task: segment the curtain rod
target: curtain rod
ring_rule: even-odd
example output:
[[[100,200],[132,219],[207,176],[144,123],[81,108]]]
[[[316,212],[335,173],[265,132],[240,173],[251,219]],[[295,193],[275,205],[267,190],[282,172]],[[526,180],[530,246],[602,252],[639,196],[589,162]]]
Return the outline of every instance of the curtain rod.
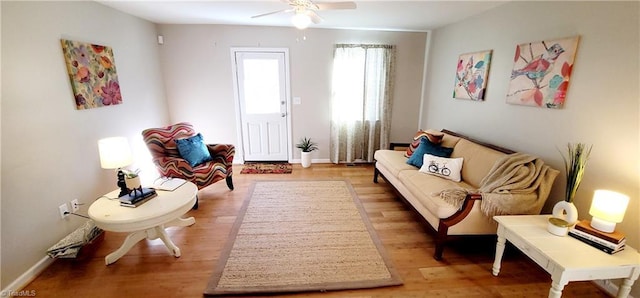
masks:
[[[374,44],[337,44],[336,43],[335,48],[353,48],[358,47],[365,48],[383,48],[392,49],[396,46],[394,45]]]

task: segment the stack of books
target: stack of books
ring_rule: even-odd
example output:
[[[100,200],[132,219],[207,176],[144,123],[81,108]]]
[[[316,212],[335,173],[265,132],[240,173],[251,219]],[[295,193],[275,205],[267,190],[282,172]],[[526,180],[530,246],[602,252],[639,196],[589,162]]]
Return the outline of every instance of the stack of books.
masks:
[[[573,228],[569,230],[569,236],[573,237],[594,247],[609,254],[613,254],[618,252],[624,250],[626,241],[625,235],[617,230],[611,233],[602,232],[590,226],[590,221],[586,220],[582,220],[577,222]]]
[[[119,197],[120,205],[126,207],[131,207],[135,208],[143,204],[149,200],[157,196],[157,194],[155,190],[151,188],[142,188],[141,192],[137,191],[137,192],[124,195]]]

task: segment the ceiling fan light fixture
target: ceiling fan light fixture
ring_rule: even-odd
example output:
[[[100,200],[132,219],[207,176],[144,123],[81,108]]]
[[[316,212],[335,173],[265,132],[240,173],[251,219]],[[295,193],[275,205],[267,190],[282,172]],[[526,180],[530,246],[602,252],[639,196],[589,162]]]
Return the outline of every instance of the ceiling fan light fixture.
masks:
[[[306,13],[302,13],[296,12],[298,13],[295,13],[291,20],[293,25],[300,30],[305,29],[312,23],[311,19]]]

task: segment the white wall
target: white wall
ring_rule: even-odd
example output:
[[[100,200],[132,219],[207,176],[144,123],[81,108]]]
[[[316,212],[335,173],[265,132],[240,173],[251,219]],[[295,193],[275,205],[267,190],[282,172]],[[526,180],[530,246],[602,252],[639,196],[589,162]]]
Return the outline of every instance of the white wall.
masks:
[[[423,114],[423,127],[446,128],[516,150],[539,156],[556,169],[562,169],[545,209],[547,213],[553,204],[562,199],[565,187],[564,166],[559,150],[565,153],[567,142],[580,142],[592,144],[593,148],[583,181],[575,200],[581,219],[590,219],[588,212],[594,190],[602,188],[615,190],[630,195],[631,201],[623,223],[617,227],[628,235],[628,244],[636,248],[640,247],[639,219],[640,215],[640,154],[639,141],[640,137],[639,48],[639,2],[522,2],[516,1],[498,7],[490,11],[459,23],[438,29],[433,32]],[[564,109],[553,110],[506,104],[505,100],[512,67],[515,46],[520,43],[567,37],[580,35],[576,58]],[[493,48],[486,100],[482,102],[451,99],[456,63],[459,54]],[[640,297],[640,286],[636,285],[633,292],[635,297]]]
[[[14,2],[2,1],[2,108],[1,112],[2,130],[2,149],[1,232],[2,240],[1,288],[3,289],[45,256],[48,248],[83,223],[84,219],[72,216],[66,220],[59,219],[58,205],[74,199],[86,204],[79,212],[86,214],[88,206],[98,196],[115,188],[115,171],[100,169],[97,145],[97,139],[110,136],[126,136],[136,148],[143,146],[139,133],[145,128],[168,123],[168,115],[160,71],[155,25],[93,2]],[[76,110],[60,44],[61,38],[112,46],[124,104],[87,110]]]
[[[235,111],[230,52],[230,47],[257,47],[288,48],[290,57],[291,91],[292,97],[301,97],[302,105],[292,105],[292,137],[294,144],[303,136],[311,137],[321,147],[313,159],[329,159],[331,69],[333,54],[333,45],[337,43],[388,43],[397,45],[396,76],[392,122],[391,141],[404,141],[413,135],[418,122],[426,33],[309,29],[302,31],[292,28],[213,25],[158,25],[159,34],[164,35],[164,44],[161,48],[162,67],[172,121],[190,121],[202,132],[207,141],[212,143],[225,142],[237,144]],[[300,159],[300,153],[294,150],[294,159]]]

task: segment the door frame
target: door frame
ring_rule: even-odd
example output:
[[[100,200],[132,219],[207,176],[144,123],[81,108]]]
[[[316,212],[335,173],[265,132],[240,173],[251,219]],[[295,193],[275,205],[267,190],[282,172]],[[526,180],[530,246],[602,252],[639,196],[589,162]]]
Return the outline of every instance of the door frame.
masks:
[[[284,53],[285,83],[286,114],[287,136],[287,161],[292,163],[293,154],[292,143],[291,98],[290,70],[289,61],[289,48],[273,48],[251,47],[231,47],[230,50],[234,97],[234,104],[236,116],[236,130],[237,140],[236,153],[234,160],[240,163],[244,164],[244,144],[242,132],[242,119],[238,86],[238,82],[236,64],[236,52],[242,52],[265,53]]]

